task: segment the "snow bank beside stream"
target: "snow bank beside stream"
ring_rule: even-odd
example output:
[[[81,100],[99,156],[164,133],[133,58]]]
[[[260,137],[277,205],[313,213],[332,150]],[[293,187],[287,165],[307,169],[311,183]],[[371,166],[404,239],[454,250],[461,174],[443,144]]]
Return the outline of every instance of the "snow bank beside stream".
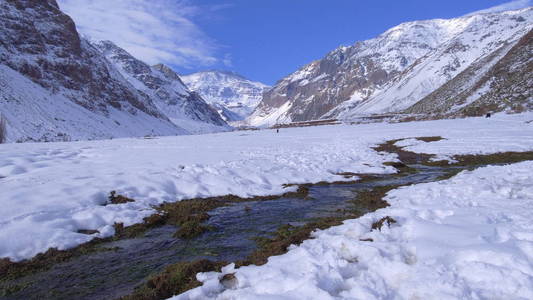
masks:
[[[172,299],[177,300],[210,299],[451,299],[533,299],[533,220],[530,215],[533,204],[533,162],[524,162],[512,165],[484,167],[471,172],[465,171],[450,180],[414,185],[391,191],[385,199],[392,205],[355,220],[348,220],[342,225],[315,233],[316,239],[306,241],[298,247],[293,247],[287,254],[270,258],[267,265],[242,267],[236,270],[231,265],[222,270],[225,274],[234,272],[238,282],[234,288],[226,289],[218,282],[222,274],[211,272],[196,275],[204,285]],[[386,216],[393,218],[398,222],[380,230],[371,230],[372,223]],[[370,238],[374,241],[360,241]]]

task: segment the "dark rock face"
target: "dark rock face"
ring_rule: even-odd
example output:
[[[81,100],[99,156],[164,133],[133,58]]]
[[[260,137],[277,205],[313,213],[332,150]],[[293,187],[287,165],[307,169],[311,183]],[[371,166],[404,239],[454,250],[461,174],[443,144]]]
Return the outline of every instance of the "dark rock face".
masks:
[[[108,64],[90,44],[81,39],[71,18],[60,11],[57,4],[54,0],[43,1],[31,0],[5,0],[0,3],[0,17],[3,27],[0,36],[0,63],[4,64],[26,76],[36,83],[56,93],[60,93],[66,96],[76,103],[91,111],[107,114],[109,106],[135,114],[138,110],[157,118],[165,119],[164,115],[159,112],[150,99],[134,90],[131,86],[110,74]]]
[[[329,54],[322,60],[314,62],[304,68],[308,79],[296,80],[292,78],[285,79],[264,95],[263,100],[258,106],[258,110],[279,107],[290,99],[292,105],[289,112],[293,121],[301,121],[317,119],[341,103],[349,99],[357,90],[369,95],[373,90],[384,84],[399,72],[395,70],[386,70],[375,61],[375,57],[369,56],[357,57],[358,46],[351,48],[339,49]],[[351,56],[355,59],[347,59]],[[407,60],[403,56],[402,61]]]
[[[533,61],[531,61],[531,53],[533,53],[533,31],[531,30],[515,44],[505,43],[495,51],[474,64],[441,87],[405,111],[406,113],[425,114],[435,114],[445,117],[470,116],[481,116],[491,112],[507,111],[514,112],[521,112],[527,110],[533,110]]]

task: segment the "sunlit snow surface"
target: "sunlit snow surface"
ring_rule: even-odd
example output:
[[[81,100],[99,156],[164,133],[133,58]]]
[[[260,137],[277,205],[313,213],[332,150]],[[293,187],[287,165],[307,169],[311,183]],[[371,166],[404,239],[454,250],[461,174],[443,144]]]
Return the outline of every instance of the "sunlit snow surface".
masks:
[[[343,225],[314,233],[316,239],[306,241],[298,247],[293,246],[287,254],[270,258],[266,265],[245,267],[235,270],[233,264],[224,268],[223,273],[235,273],[238,282],[234,289],[225,290],[219,283],[220,273],[205,273],[197,275],[203,286],[174,298],[174,300],[213,299],[451,299],[533,299],[533,221],[530,214],[533,203],[533,162],[529,161],[512,165],[483,167],[474,171],[464,171],[450,180],[414,185],[390,191],[385,199],[392,205],[358,219],[345,221]],[[385,216],[390,216],[398,222],[381,230],[371,230],[371,224]],[[374,242],[360,241],[371,238]]]
[[[533,122],[533,113],[517,115],[497,115],[490,119],[478,118],[392,124],[343,125],[285,129],[277,133],[273,130],[244,131],[196,136],[165,137],[152,139],[120,139],[90,142],[6,144],[0,146],[0,255],[17,260],[28,258],[51,247],[65,249],[87,241],[97,236],[113,235],[112,223],[121,222],[130,225],[153,213],[152,205],[166,201],[231,194],[242,196],[278,194],[288,191],[281,186],[286,183],[306,183],[310,182],[346,180],[336,172],[374,173],[390,173],[395,171],[390,167],[383,167],[382,162],[394,160],[393,156],[379,154],[369,147],[391,139],[425,136],[443,136],[446,140],[429,143],[414,143],[409,149],[437,154],[444,157],[457,153],[491,153],[501,151],[520,151],[533,150]],[[103,206],[112,190],[136,200],[132,203]],[[78,229],[96,229],[101,233],[89,236],[77,233]]]

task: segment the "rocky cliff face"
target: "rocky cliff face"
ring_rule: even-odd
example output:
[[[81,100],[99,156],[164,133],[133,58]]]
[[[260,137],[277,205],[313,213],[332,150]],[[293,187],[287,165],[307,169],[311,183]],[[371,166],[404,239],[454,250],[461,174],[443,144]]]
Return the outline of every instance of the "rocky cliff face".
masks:
[[[235,73],[220,71],[205,71],[183,76],[183,80],[190,89],[197,92],[209,103],[216,108],[223,118],[227,121],[239,121],[249,116],[261,100],[263,93],[270,88],[262,83],[251,81]]]
[[[0,22],[2,27],[0,33],[0,112],[7,120],[9,141],[25,141],[29,140],[44,141],[70,140],[152,135],[166,135],[185,134],[189,132],[171,121],[165,112],[155,103],[157,99],[134,86],[102,55],[101,51],[86,40],[80,37],[71,18],[61,12],[55,0],[0,0]]]
[[[333,51],[321,60],[315,61],[282,80],[266,93],[262,101],[247,121],[253,125],[268,125],[287,122],[334,118],[351,118],[361,115],[376,113],[399,112],[407,109],[457,76],[470,66],[490,56],[498,57],[497,51],[501,51],[500,55],[505,54],[505,45],[511,47],[532,28],[532,8],[519,11],[476,15],[447,20],[416,21],[402,24],[389,30],[376,38],[358,43],[349,47],[341,47]]]

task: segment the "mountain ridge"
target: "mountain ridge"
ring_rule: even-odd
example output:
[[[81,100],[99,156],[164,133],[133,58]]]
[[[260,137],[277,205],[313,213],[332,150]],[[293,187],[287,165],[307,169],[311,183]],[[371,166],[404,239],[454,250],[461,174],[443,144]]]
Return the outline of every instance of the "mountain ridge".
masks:
[[[530,30],[532,21],[531,7],[514,11],[467,16],[453,19],[440,19],[406,22],[392,28],[372,39],[357,42],[351,46],[342,46],[329,52],[324,58],[314,61],[281,80],[268,92],[247,121],[250,125],[263,126],[291,122],[335,118],[348,119],[375,113],[397,113],[403,111],[456,76],[475,61],[497,50],[502,42],[515,43]]]
[[[72,19],[60,10],[56,1],[11,0],[0,2],[0,19],[3,25],[0,35],[0,112],[7,121],[7,138],[9,142],[42,141],[63,141],[112,138],[119,137],[140,137],[148,135],[171,135],[187,134],[191,132],[172,122],[165,112],[155,103],[157,99],[138,89],[120,73],[114,65],[88,40],[80,36]],[[219,121],[226,130],[227,126],[210,107],[211,115]]]
[[[246,118],[255,108],[261,99],[263,94],[269,87],[265,84],[247,79],[241,75],[231,71],[207,70],[183,76],[182,77],[183,81],[190,89],[197,92],[209,103],[216,108],[222,117],[229,122],[240,121]]]

